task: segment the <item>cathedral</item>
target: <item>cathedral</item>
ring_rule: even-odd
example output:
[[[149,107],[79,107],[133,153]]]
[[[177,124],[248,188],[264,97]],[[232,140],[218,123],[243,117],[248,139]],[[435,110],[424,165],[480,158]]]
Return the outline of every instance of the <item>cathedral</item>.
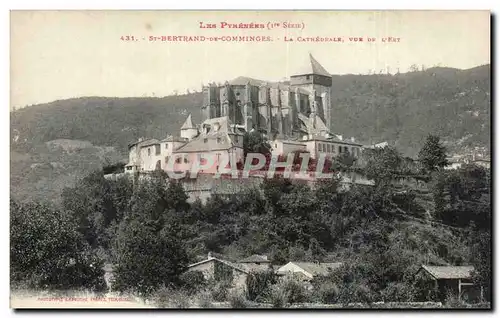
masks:
[[[332,77],[313,56],[309,55],[308,62],[285,82],[267,82],[246,77],[239,77],[222,85],[211,84],[203,88],[203,103],[200,108],[204,119],[200,125],[193,124],[190,114],[180,129],[180,136],[170,136],[162,140],[152,139],[140,140],[129,145],[129,162],[126,166],[126,172],[130,173],[143,171],[166,170],[172,167],[176,170],[189,170],[194,162],[201,162],[204,154],[217,158],[214,168],[216,170],[224,157],[233,156],[240,162],[244,162],[243,137],[246,132],[257,131],[267,136],[274,155],[284,155],[296,151],[308,151],[312,158],[317,158],[321,153],[330,158],[345,153],[349,153],[358,158],[364,147],[352,138],[347,140],[340,135],[333,134],[331,125],[332,109],[331,97]]]
[[[270,140],[277,138],[295,139],[300,138],[304,135],[327,135],[331,128],[331,97],[332,77],[311,54],[308,63],[285,83],[270,83],[246,77],[239,77],[221,86],[211,84],[203,88],[204,101],[202,108],[204,119],[209,119],[227,116],[233,124],[247,131],[256,130],[265,132]]]

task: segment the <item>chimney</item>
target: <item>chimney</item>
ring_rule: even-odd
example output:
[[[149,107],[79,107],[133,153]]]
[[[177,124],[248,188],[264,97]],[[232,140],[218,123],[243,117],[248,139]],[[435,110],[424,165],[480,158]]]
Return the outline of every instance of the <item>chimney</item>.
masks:
[[[213,258],[212,253],[213,252],[208,252],[208,256],[207,259],[209,259],[209,260]]]

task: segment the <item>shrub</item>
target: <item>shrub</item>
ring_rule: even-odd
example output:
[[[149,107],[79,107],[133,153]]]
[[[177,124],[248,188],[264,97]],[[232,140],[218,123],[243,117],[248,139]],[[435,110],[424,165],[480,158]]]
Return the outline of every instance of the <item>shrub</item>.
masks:
[[[203,291],[198,294],[198,300],[197,302],[199,307],[204,308],[211,308],[212,306],[212,299],[210,293],[206,291]]]
[[[351,303],[356,303],[371,304],[376,300],[378,295],[369,288],[365,283],[359,282],[348,283],[342,284],[338,286],[339,290],[338,302],[343,304],[345,306]]]
[[[183,289],[190,294],[196,293],[198,291],[203,288],[206,284],[206,282],[203,273],[200,271],[189,271],[180,275],[180,279],[181,283],[180,283]]]
[[[375,301],[376,295],[366,284],[360,283],[361,284],[356,284],[354,287],[354,301],[363,303],[370,304]]]
[[[188,295],[177,290],[167,287],[163,285],[157,291],[153,293],[153,298],[154,302],[158,307],[163,308],[189,308],[190,306]]]
[[[462,308],[467,307],[466,303],[457,295],[453,294],[452,292],[448,292],[444,303],[445,303],[445,307],[450,308]]]
[[[340,291],[336,284],[332,281],[328,280],[324,280],[315,284],[313,292],[313,298],[317,301],[321,303],[328,304],[333,304],[338,302],[339,295]]]
[[[310,298],[303,284],[293,279],[286,279],[280,284],[280,288],[283,288],[287,293],[288,297],[288,301],[290,304],[297,303],[305,302]]]
[[[279,288],[281,287],[277,285],[275,285],[271,287],[269,295],[269,299],[271,303],[273,308],[285,308],[288,304],[288,300],[289,296],[287,291],[283,288]]]
[[[289,304],[306,302],[310,300],[310,296],[304,285],[296,280],[289,278],[285,278],[285,279],[276,284],[271,287],[270,292],[267,298],[272,302],[274,308],[281,308],[286,306]]]
[[[226,301],[228,296],[229,288],[231,287],[229,283],[226,281],[222,281],[214,284],[210,290],[210,294],[212,299],[215,301],[219,302]]]
[[[246,308],[248,307],[248,303],[243,292],[234,290],[229,294],[228,299],[232,308]]]
[[[417,301],[439,301],[439,293],[437,287],[432,280],[425,279],[422,275],[418,275],[413,283],[413,287],[414,299]]]
[[[404,282],[393,282],[389,283],[387,287],[381,291],[382,299],[386,302],[411,302],[415,300],[416,294],[415,289],[410,285]]]
[[[247,298],[252,301],[255,301],[266,297],[269,292],[269,288],[276,283],[276,274],[271,271],[265,271],[261,272],[257,272],[251,273],[246,277],[246,282]]]

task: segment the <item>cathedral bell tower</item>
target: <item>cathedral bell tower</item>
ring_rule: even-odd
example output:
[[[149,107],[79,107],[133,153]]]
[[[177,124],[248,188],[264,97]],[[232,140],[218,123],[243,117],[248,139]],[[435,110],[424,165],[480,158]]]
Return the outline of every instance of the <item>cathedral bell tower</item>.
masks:
[[[295,74],[290,77],[290,86],[299,87],[308,91],[312,94],[321,96],[321,101],[317,104],[316,115],[320,117],[325,123],[328,130],[331,130],[331,122],[332,110],[331,99],[332,77],[330,73],[309,53],[309,57],[301,69],[298,70]]]

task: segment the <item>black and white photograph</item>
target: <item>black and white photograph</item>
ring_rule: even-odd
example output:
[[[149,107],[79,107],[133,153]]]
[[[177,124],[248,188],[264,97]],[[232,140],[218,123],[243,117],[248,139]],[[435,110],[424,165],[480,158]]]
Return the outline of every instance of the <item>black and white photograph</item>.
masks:
[[[227,309],[346,309],[368,311],[384,309],[485,311],[493,308],[491,168],[492,152],[490,11],[292,11],[44,10],[11,10],[10,15],[10,231],[9,235],[10,307],[14,309]]]

